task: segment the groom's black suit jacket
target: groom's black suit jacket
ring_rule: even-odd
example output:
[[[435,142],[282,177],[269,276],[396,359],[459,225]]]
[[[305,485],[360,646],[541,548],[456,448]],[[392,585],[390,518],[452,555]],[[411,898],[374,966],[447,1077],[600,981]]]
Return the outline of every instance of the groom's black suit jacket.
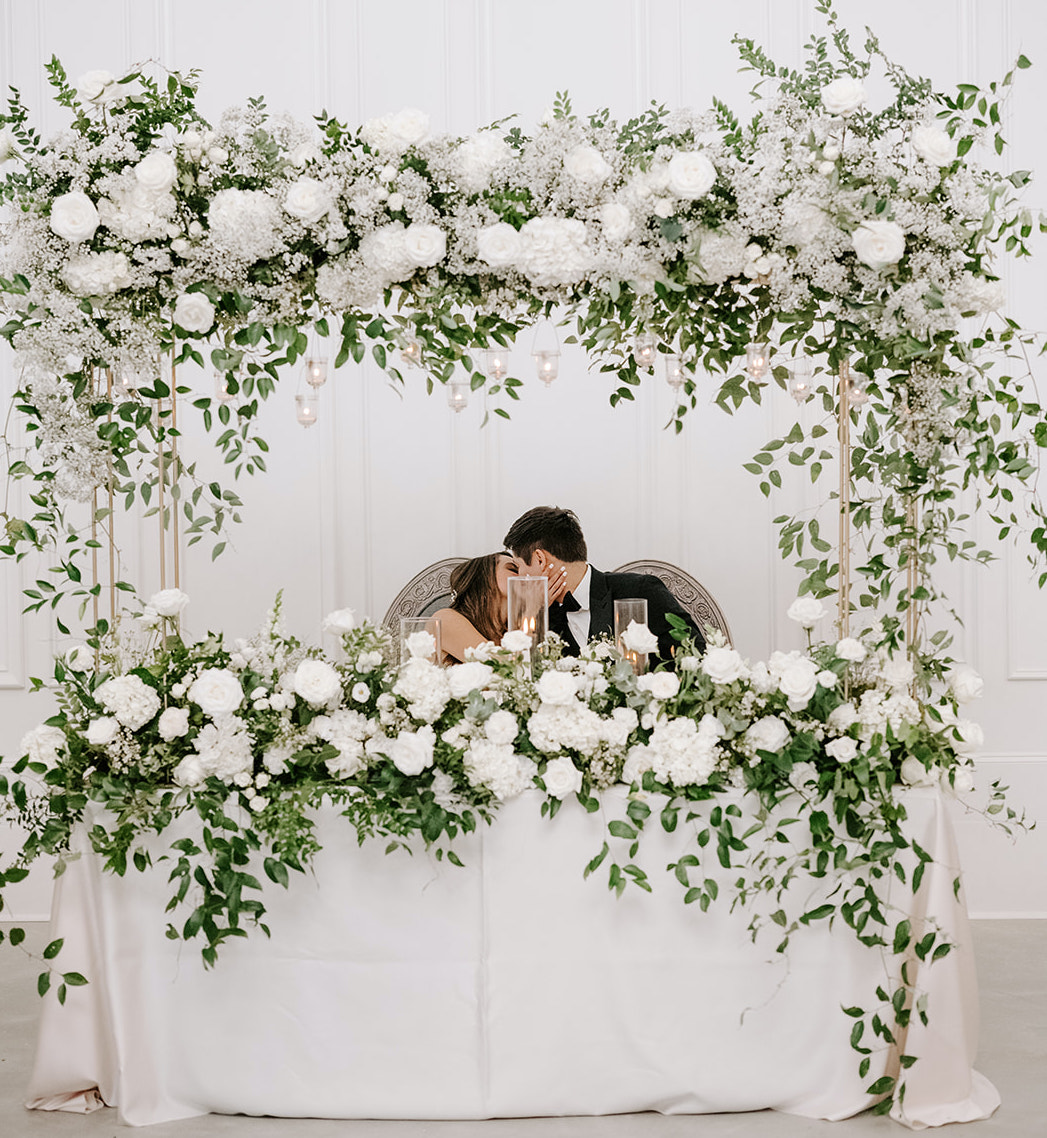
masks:
[[[662,660],[672,662],[672,647],[678,643],[671,637],[669,624],[666,617],[670,613],[685,620],[693,632],[695,642],[699,649],[704,650],[705,640],[695,621],[676,599],[661,580],[653,575],[638,573],[604,573],[593,567],[591,573],[589,606],[590,616],[590,640],[603,635],[614,636],[614,601],[618,599],[645,598],[648,603],[648,626],[659,642],[658,656],[650,658],[652,666]],[[572,645],[567,647],[570,654],[577,654]]]

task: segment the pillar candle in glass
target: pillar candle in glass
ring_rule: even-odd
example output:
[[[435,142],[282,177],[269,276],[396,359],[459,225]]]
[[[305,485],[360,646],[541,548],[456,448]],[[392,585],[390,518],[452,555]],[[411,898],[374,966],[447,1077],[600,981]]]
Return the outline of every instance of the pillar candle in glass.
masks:
[[[647,653],[628,647],[622,638],[632,623],[646,630],[648,619],[647,599],[622,599],[614,601],[614,626],[615,642],[622,657],[632,665],[635,674],[639,675],[647,670]]]
[[[401,665],[413,658],[423,658],[434,664],[441,662],[440,619],[424,617],[401,617],[400,622],[400,638],[399,657]]]
[[[508,631],[521,630],[531,637],[533,653],[545,638],[548,628],[548,579],[544,576],[518,576],[509,578],[507,583]]]

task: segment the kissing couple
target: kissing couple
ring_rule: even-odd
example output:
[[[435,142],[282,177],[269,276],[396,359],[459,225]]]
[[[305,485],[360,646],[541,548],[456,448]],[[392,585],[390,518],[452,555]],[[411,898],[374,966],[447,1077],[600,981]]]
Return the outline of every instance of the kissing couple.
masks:
[[[615,599],[646,599],[649,629],[658,639],[658,652],[650,654],[652,666],[663,660],[671,665],[674,643],[667,617],[669,613],[685,621],[700,650],[706,645],[698,625],[657,576],[639,573],[604,573],[589,564],[586,542],[577,516],[571,510],[539,505],[515,520],[504,539],[504,551],[470,559],[455,567],[449,578],[453,594],[451,606],[435,612],[431,619],[440,621],[442,663],[463,663],[466,650],[488,641],[498,644],[508,629],[508,581],[517,575],[544,576],[549,580],[549,628],[563,639],[565,654],[576,656],[591,639],[613,635]]]

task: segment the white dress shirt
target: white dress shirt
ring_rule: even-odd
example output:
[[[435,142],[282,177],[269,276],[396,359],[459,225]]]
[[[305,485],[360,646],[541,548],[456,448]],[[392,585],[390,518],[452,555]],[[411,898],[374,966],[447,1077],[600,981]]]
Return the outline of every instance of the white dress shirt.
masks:
[[[580,608],[576,611],[566,613],[569,628],[580,648],[584,648],[588,641],[591,621],[590,603],[591,567],[587,565],[586,571],[578,586],[571,591]]]

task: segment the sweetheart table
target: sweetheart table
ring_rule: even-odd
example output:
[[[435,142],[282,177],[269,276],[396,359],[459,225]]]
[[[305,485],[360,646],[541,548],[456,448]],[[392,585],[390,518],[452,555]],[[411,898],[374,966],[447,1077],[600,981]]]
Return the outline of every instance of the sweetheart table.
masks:
[[[417,850],[386,855],[381,839],[358,844],[352,828],[332,809],[317,816],[322,849],[311,874],[265,892],[271,938],[257,930],[223,945],[215,968],[204,968],[197,945],[165,938],[166,863],[119,878],[105,872],[86,844],[57,883],[51,935],[66,940],[58,964],[88,976],[89,986],[69,989],[66,1006],[45,1000],[27,1106],[74,1111],[114,1105],[124,1123],[139,1125],[217,1112],[292,1117],[450,1119],[637,1112],[696,1113],[774,1109],[815,1118],[843,1119],[871,1105],[864,1088],[889,1067],[890,1056],[876,1053],[869,1076],[859,1080],[845,1006],[869,1006],[891,960],[857,944],[850,929],[818,923],[795,934],[787,954],[778,954],[773,933],[750,941],[747,913],[730,911],[729,892],[705,913],[683,903],[682,890],[663,867],[695,849],[693,828],[666,834],[651,819],[640,856],[655,889],[651,896],[631,886],[620,899],[581,870],[605,840],[607,817],[624,817],[623,795],[610,790],[593,816],[569,801],[552,821],[541,817],[536,793],[505,803],[493,825],[456,843],[463,869]],[[894,898],[911,910],[915,928],[926,913],[937,918],[957,948],[932,966],[920,965],[919,986],[929,994],[929,1026],[910,1025],[904,1051],[917,1056],[897,1119],[913,1127],[986,1118],[1000,1102],[993,1086],[972,1068],[977,1034],[977,995],[966,910],[953,895],[957,853],[944,801],[936,790],[909,794],[910,834],[935,858],[916,897]],[[786,904],[809,907],[816,883],[806,879]],[[155,860],[176,836],[170,830],[152,846]]]

